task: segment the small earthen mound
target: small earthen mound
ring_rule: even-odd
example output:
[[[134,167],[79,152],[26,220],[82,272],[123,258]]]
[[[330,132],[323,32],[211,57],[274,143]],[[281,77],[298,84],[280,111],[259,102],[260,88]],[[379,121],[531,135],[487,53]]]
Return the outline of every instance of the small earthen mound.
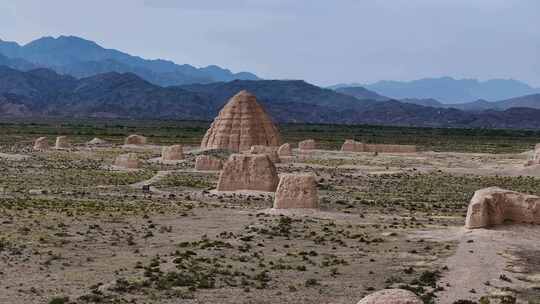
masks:
[[[221,159],[207,155],[200,155],[196,157],[195,165],[195,169],[201,171],[217,171],[221,170],[223,166],[223,162]]]
[[[143,136],[134,134],[132,135],[130,135],[126,138],[125,143],[127,145],[143,145],[147,143],[147,138]]]
[[[44,151],[48,149],[49,147],[48,141],[46,137],[41,137],[37,139],[36,139],[34,143],[33,149],[39,151]]]
[[[162,154],[161,159],[166,161],[169,160],[169,161],[180,160],[184,159],[183,149],[183,145],[174,145],[170,146],[167,146],[162,148]]]
[[[290,144],[288,143],[284,143],[286,144],[281,145],[278,150],[278,156],[283,157],[288,157],[292,156],[292,149]]]
[[[540,164],[540,150],[536,149],[533,152],[532,157],[527,161],[526,166],[529,166],[536,165]],[[538,147],[538,144],[537,145]]]
[[[264,154],[232,154],[224,165],[219,178],[217,189],[219,191],[226,191],[249,190],[270,192],[274,192],[278,184],[278,177],[276,168],[268,155]]]
[[[349,139],[345,141],[341,148],[341,151],[344,152],[364,152],[364,144],[351,139]]]
[[[423,301],[413,293],[411,291],[400,289],[385,289],[374,293],[367,296],[358,302],[358,304],[423,304]]]
[[[250,152],[252,154],[265,154],[269,156],[271,160],[275,163],[279,163],[280,159],[277,152],[278,147],[273,147],[258,145],[251,147]]]
[[[300,150],[312,150],[317,149],[317,146],[315,140],[311,139],[307,139],[309,140],[306,140],[299,142],[298,146]]]
[[[115,160],[114,164],[115,166],[130,169],[135,169],[139,167],[139,160],[136,153],[128,153],[126,154],[122,154],[118,156]]]
[[[540,197],[503,189],[496,187],[491,187],[476,191],[469,205],[466,220],[465,227],[470,229],[488,227],[501,224],[506,221],[510,221],[518,223],[527,223],[540,224]]]
[[[204,137],[201,143],[201,149],[224,149],[235,152],[248,151],[253,145],[279,146],[281,141],[278,130],[268,115],[257,101],[256,97],[252,94],[246,91],[241,91],[229,100],[211,125]]]
[[[96,137],[91,140],[87,142],[87,145],[92,146],[96,146],[108,144],[107,143],[106,141]]]
[[[314,175],[308,174],[283,174],[280,179],[276,192],[273,208],[278,209],[304,209],[302,208],[319,209],[319,204],[316,183]]]
[[[66,136],[59,136],[56,138],[55,149],[67,149],[69,148],[69,144],[68,139]]]

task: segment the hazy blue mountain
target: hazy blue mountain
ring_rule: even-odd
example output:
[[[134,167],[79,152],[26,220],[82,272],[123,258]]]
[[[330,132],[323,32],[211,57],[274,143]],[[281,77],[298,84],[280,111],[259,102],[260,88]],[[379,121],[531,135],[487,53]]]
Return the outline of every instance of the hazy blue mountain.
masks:
[[[406,103],[414,104],[419,105],[433,107],[446,107],[448,106],[434,99],[430,98],[426,99],[406,98],[407,99],[402,99],[399,101]]]
[[[22,46],[14,42],[8,42],[0,40],[0,54],[13,59],[24,60],[36,66],[50,68],[60,73],[67,74],[80,78],[108,72],[133,73],[150,82],[163,86],[196,83],[207,83],[219,81],[230,81],[236,79],[247,79],[251,80],[258,79],[256,75],[247,72],[233,73],[229,70],[213,65],[203,68],[197,68],[188,64],[180,65],[168,60],[149,60],[127,54],[117,50],[104,48],[95,42],[72,36],[61,36],[57,38],[49,37],[41,38]]]
[[[466,111],[476,111],[493,110],[497,110],[501,111],[513,108],[525,108],[540,109],[540,94],[532,94],[508,99],[499,101],[491,102],[484,100],[479,100],[469,103],[453,104],[443,105],[446,107],[452,107]]]
[[[236,81],[205,84],[197,84],[180,86],[182,89],[203,94],[218,102],[216,106],[221,107],[227,100],[238,92],[244,89],[254,93],[261,102],[289,104],[310,104],[319,106],[332,107],[341,110],[375,102],[371,100],[361,101],[351,96],[341,94],[329,89],[324,89],[301,80],[265,80],[263,81],[235,80]]]
[[[75,88],[76,83],[76,79],[70,76],[60,75],[51,70],[45,69],[38,69],[25,72],[12,69],[4,66],[0,66],[0,94],[9,95],[23,96],[27,99],[31,100],[33,104],[38,106],[47,103],[54,103],[65,93]]]
[[[363,85],[364,84],[356,83],[340,83],[338,84],[333,85],[326,87],[329,89],[335,90],[343,88],[352,87],[362,87]]]
[[[404,99],[400,101],[410,103],[421,105],[442,108],[453,108],[471,112],[472,111],[477,111],[495,110],[502,111],[514,108],[523,108],[540,109],[540,94],[532,94],[499,101],[492,102],[480,99],[472,102],[453,104],[444,104],[433,99]]]
[[[380,101],[385,101],[390,100],[390,98],[380,95],[377,93],[366,89],[360,86],[356,86],[352,87],[340,87],[333,89],[337,92],[347,95],[352,96],[358,99],[366,99]]]
[[[363,87],[356,84],[338,84],[327,88],[330,88],[342,94],[352,96],[360,100],[369,99],[367,100],[382,101],[388,101],[392,99],[387,97],[379,94],[373,91],[368,90]],[[433,107],[439,107],[446,108],[446,105],[434,99],[430,98],[425,99],[415,98],[406,98],[398,101],[406,103],[419,105]]]
[[[459,103],[475,101],[481,99],[489,101],[496,101],[531,94],[540,93],[540,90],[531,87],[525,83],[509,79],[496,79],[485,81],[480,81],[473,79],[454,79],[450,77],[444,77],[440,78],[429,78],[406,82],[396,81],[381,81],[364,86],[366,89],[371,90],[388,97],[396,99],[404,99],[408,98],[419,99],[435,99],[444,103]]]
[[[4,41],[0,38],[0,53],[8,57],[17,57],[19,52],[20,46],[18,43],[14,42]]]
[[[533,95],[528,95],[509,99],[501,101],[494,103],[496,104],[498,109],[506,110],[507,109],[511,108],[522,107],[540,109],[540,94],[531,94]]]
[[[496,102],[492,102],[481,99],[471,102],[452,104],[441,104],[440,107],[450,108],[454,108],[470,112],[476,112],[490,110],[505,110],[509,108],[499,108],[499,107]]]
[[[23,71],[26,71],[37,68],[37,66],[28,62],[28,61],[22,59],[16,58],[10,58],[5,56],[0,53],[0,66],[6,66],[15,69]]]

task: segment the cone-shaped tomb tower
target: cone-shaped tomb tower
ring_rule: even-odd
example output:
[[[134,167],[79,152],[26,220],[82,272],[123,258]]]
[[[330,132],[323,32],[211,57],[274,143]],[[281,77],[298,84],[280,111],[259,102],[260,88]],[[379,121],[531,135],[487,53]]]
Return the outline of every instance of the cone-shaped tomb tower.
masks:
[[[249,150],[253,145],[278,146],[281,144],[280,136],[278,130],[269,116],[258,102],[256,96],[244,90],[232,97],[219,113],[204,136],[201,145],[201,149],[226,149],[231,151],[238,152]]]

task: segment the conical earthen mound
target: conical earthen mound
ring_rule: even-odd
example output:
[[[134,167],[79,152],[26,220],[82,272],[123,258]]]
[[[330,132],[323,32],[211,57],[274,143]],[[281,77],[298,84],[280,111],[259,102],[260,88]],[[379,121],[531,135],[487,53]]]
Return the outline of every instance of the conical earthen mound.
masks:
[[[201,144],[201,149],[225,149],[236,152],[249,150],[251,146],[259,145],[270,146],[279,146],[281,142],[279,132],[268,115],[257,101],[256,97],[252,94],[246,91],[241,91],[229,100],[217,116],[205,135]]]

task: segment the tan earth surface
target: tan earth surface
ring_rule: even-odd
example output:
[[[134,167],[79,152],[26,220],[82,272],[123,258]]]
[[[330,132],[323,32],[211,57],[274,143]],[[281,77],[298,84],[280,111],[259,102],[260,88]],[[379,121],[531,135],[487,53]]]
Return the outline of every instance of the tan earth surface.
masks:
[[[428,303],[451,304],[458,300],[479,301],[482,296],[494,303],[514,299],[519,303],[537,303],[540,296],[540,231],[538,226],[508,223],[491,229],[466,230],[464,226],[467,207],[475,190],[492,186],[538,195],[540,190],[540,167],[523,167],[530,153],[502,154],[420,152],[399,154],[365,153],[313,150],[307,155],[294,150],[286,163],[276,164],[277,174],[313,174],[317,183],[320,210],[272,210],[274,194],[254,191],[215,192],[220,171],[195,171],[195,160],[200,152],[196,147],[184,146],[184,161],[172,164],[149,161],[160,157],[162,146],[139,149],[122,146],[73,148],[69,150],[33,151],[30,138],[25,149],[0,154],[0,274],[0,303],[50,303],[56,296],[58,303],[342,303],[356,303],[366,296],[386,288],[410,289]],[[127,152],[136,153],[141,165],[137,171],[110,170],[117,156]]]

